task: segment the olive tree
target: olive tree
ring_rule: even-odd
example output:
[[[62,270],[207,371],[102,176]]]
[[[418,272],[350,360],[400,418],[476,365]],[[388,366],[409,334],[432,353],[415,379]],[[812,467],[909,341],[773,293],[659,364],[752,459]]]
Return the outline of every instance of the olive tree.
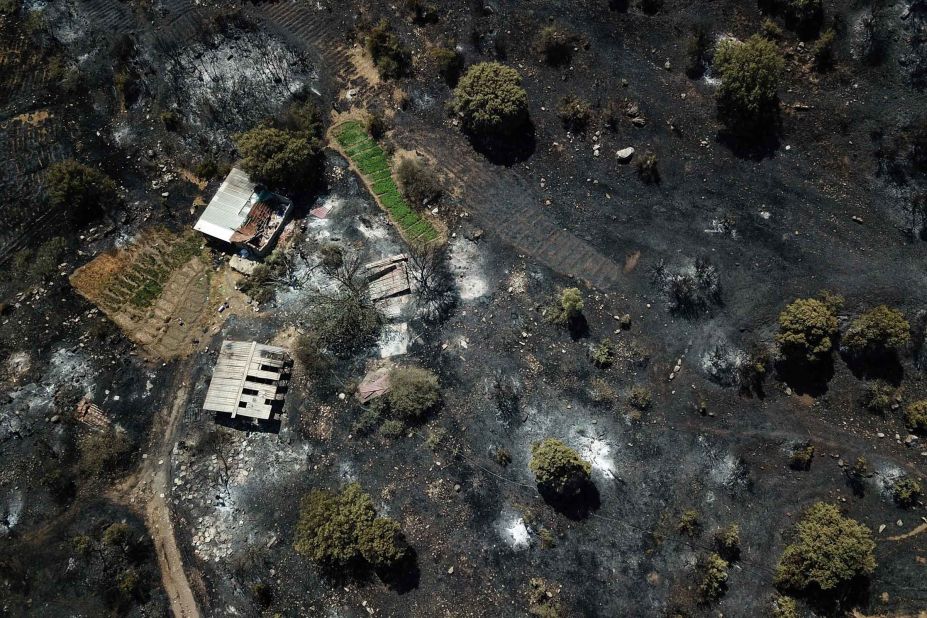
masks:
[[[782,353],[787,359],[812,363],[824,360],[830,356],[838,330],[837,319],[832,308],[822,300],[812,298],[796,299],[779,314],[779,331],[776,336],[776,340]]]
[[[721,84],[717,92],[718,117],[735,133],[746,134],[769,128],[774,124],[779,102],[777,93],[784,67],[783,59],[775,44],[757,34],[744,41],[724,40],[717,47],[714,60],[721,77]]]
[[[527,94],[521,85],[521,77],[515,69],[496,62],[485,62],[472,65],[459,81],[453,92],[451,108],[461,116],[465,129],[476,134],[487,135],[510,135],[518,132],[528,122],[528,103]]]
[[[254,181],[274,187],[284,186],[299,189],[312,187],[320,177],[320,148],[318,142],[307,133],[290,131],[269,127],[259,127],[234,136],[235,143],[242,157],[241,166]]]
[[[569,498],[580,494],[590,481],[591,465],[582,459],[577,452],[555,438],[548,438],[533,445],[530,467],[540,488],[558,498]]]
[[[850,325],[842,339],[842,346],[850,354],[857,357],[876,358],[895,353],[897,349],[906,345],[910,339],[910,325],[901,312],[885,305],[879,305],[856,318]]]

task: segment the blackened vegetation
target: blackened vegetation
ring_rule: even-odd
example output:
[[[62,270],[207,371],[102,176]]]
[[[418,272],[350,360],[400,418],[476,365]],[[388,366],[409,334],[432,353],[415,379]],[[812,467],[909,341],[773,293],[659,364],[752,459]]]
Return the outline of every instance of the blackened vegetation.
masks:
[[[715,266],[705,257],[695,259],[691,264],[671,271],[662,259],[653,270],[652,280],[664,292],[670,311],[688,317],[694,317],[707,312],[713,307],[721,304],[721,289],[720,276]]]
[[[410,52],[399,37],[395,34],[386,20],[381,20],[368,31],[364,40],[365,46],[380,74],[385,79],[393,79],[402,77],[407,74],[411,60]]]
[[[415,287],[415,296],[419,315],[427,322],[440,322],[449,315],[455,306],[458,298],[453,278],[448,268],[447,247],[438,247],[432,244],[413,246],[409,253],[408,274]]]

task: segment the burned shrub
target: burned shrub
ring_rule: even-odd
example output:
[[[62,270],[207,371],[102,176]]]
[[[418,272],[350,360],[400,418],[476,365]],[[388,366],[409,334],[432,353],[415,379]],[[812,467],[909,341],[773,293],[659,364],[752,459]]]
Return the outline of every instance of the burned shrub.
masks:
[[[876,564],[874,553],[875,546],[870,530],[864,525],[842,515],[835,505],[819,502],[811,506],[797,524],[795,538],[784,550],[776,569],[775,584],[785,589],[805,592],[818,591],[826,595],[838,594],[856,578],[867,577],[875,570]]]
[[[438,7],[433,3],[422,0],[405,0],[404,4],[407,11],[411,13],[413,22],[417,24],[424,24],[437,23],[439,19]]]
[[[557,114],[563,125],[566,130],[576,133],[584,133],[589,124],[591,119],[591,111],[588,104],[583,100],[573,95],[568,95],[560,100],[557,107]]]
[[[160,113],[159,117],[165,129],[170,132],[179,133],[183,126],[183,122],[182,118],[178,112],[174,110],[168,110]]]
[[[385,79],[393,79],[402,77],[407,74],[411,61],[411,55],[408,49],[401,40],[392,30],[387,20],[381,20],[368,31],[364,40],[365,47],[370,55],[381,77]]]
[[[321,138],[324,132],[323,127],[323,115],[317,103],[306,92],[300,91],[294,95],[294,102],[288,106],[282,116],[281,125],[288,131],[300,133],[316,138]]]
[[[448,268],[447,253],[447,245],[426,244],[415,244],[409,249],[408,274],[415,287],[417,314],[427,322],[437,322],[446,317],[457,301],[454,280]]]
[[[743,137],[749,137],[754,133],[766,134],[776,125],[779,101],[777,92],[784,68],[784,62],[779,51],[774,44],[762,37],[755,35],[744,42],[725,40],[718,44],[714,57],[722,81],[717,93],[718,116],[732,132]]]
[[[651,391],[647,387],[636,385],[630,389],[628,396],[628,401],[630,405],[640,411],[644,411],[650,408],[652,404],[652,396]]]
[[[69,159],[49,166],[46,178],[46,190],[50,204],[57,209],[67,209],[62,214],[79,225],[93,220],[118,206],[120,201],[114,181],[107,175],[93,168]]]
[[[296,339],[291,348],[293,357],[303,369],[305,375],[310,381],[317,383],[328,377],[332,367],[332,361],[324,351],[324,345],[315,334],[301,334]]]
[[[755,345],[749,352],[746,359],[741,363],[738,369],[738,381],[740,385],[741,394],[748,396],[754,394],[760,397],[763,397],[763,385],[768,374],[770,366],[770,359],[769,354],[766,349]]]
[[[884,381],[877,380],[866,383],[864,393],[862,399],[863,406],[869,411],[878,414],[883,415],[887,413],[895,403],[896,389]]]
[[[812,298],[794,300],[778,315],[779,331],[775,338],[781,352],[787,360],[800,363],[818,363],[829,359],[838,333],[836,316],[833,308],[821,300]]]
[[[521,85],[521,77],[515,69],[495,62],[485,62],[471,66],[460,80],[454,92],[451,108],[462,117],[463,125],[467,131],[480,135],[512,135],[520,131],[528,122],[528,107],[527,94]]]
[[[540,618],[560,618],[565,616],[565,611],[559,598],[560,588],[559,584],[535,576],[529,582],[525,594],[528,605],[528,615]]]
[[[400,438],[403,434],[406,428],[404,423],[398,419],[388,419],[382,423],[379,429],[379,433],[384,439],[393,440]]]
[[[744,363],[741,353],[734,349],[726,341],[721,341],[711,348],[702,356],[701,363],[703,368],[710,379],[719,385],[729,387],[738,383],[741,371],[741,367]]]
[[[409,549],[399,527],[393,520],[377,517],[370,497],[362,491],[358,484],[352,483],[337,494],[326,490],[314,490],[302,499],[294,546],[296,551],[328,570],[343,570],[363,562],[376,568],[392,568],[407,557]]]
[[[616,356],[614,345],[609,339],[604,339],[598,344],[594,346],[590,349],[590,359],[595,366],[601,368],[605,368],[609,367],[614,363]]]
[[[786,22],[791,29],[798,33],[801,37],[809,38],[819,31],[823,18],[823,11],[822,0],[786,0],[785,7]]]
[[[577,452],[555,438],[547,438],[532,445],[532,457],[530,463],[530,469],[534,474],[538,485],[541,491],[561,500],[579,496],[590,482],[591,465],[582,459]]]
[[[309,307],[304,321],[312,327],[311,333],[315,337],[321,348],[341,358],[347,358],[372,345],[378,337],[381,326],[381,316],[373,305],[362,295],[344,291],[337,294],[321,296]]]
[[[803,444],[795,447],[792,452],[789,459],[789,466],[792,470],[801,471],[806,471],[810,470],[815,450],[813,445],[809,444]]]
[[[717,553],[728,562],[735,561],[740,557],[740,532],[738,524],[730,524],[729,526],[716,530],[714,536],[714,541]]]
[[[438,73],[444,80],[449,85],[453,87],[457,84],[464,67],[464,58],[455,48],[435,47],[429,51],[430,58],[434,63]]]
[[[905,423],[909,430],[914,433],[927,433],[927,400],[918,400],[907,405],[905,409]]]
[[[396,169],[396,176],[403,194],[410,204],[417,207],[427,206],[436,203],[442,195],[442,188],[437,176],[432,168],[423,163],[419,158],[403,158]]]
[[[710,603],[716,601],[723,596],[727,588],[728,572],[729,563],[716,553],[711,553],[702,564],[700,568],[701,574],[701,580],[699,584],[699,594],[703,602]]]
[[[865,493],[865,480],[872,475],[868,462],[865,457],[860,456],[856,460],[853,465],[846,473],[848,483],[855,496],[862,497]]]
[[[681,516],[676,526],[676,533],[682,535],[689,537],[694,537],[698,535],[701,530],[701,524],[699,520],[698,512],[693,509],[687,509]]]
[[[440,401],[440,390],[437,376],[430,370],[418,367],[400,367],[391,371],[389,378],[390,389],[386,397],[390,414],[394,415],[406,422],[411,422],[420,419]]]
[[[310,189],[316,185],[320,177],[321,169],[320,160],[321,148],[317,140],[301,132],[293,132],[267,127],[259,127],[234,136],[235,145],[242,157],[241,164],[252,180],[274,187],[287,187],[295,189]]]
[[[667,298],[670,311],[690,316],[708,310],[711,306],[720,303],[721,295],[720,275],[712,263],[706,258],[697,258],[691,265],[680,268],[674,272],[670,272],[662,260],[653,270],[653,281],[661,286]]]
[[[879,305],[861,315],[852,322],[842,338],[841,346],[847,353],[855,358],[865,360],[882,360],[896,354],[898,349],[906,345],[910,338],[910,325],[901,312],[883,305]]]
[[[540,30],[535,43],[535,49],[544,63],[553,66],[558,66],[568,63],[572,56],[575,36],[557,26],[549,25]]]
[[[652,16],[658,13],[664,7],[664,0],[637,0],[636,5],[644,14]]]
[[[892,495],[893,499],[898,506],[902,508],[909,508],[915,505],[922,492],[920,484],[917,480],[909,477],[902,477],[894,482],[892,486]]]
[[[372,138],[379,141],[386,133],[388,129],[387,123],[385,117],[380,113],[375,111],[366,115],[364,119],[364,127]]]
[[[636,165],[636,170],[639,178],[646,184],[658,184],[660,181],[660,175],[658,167],[658,161],[657,156],[653,153],[647,150],[642,157],[637,160]]]
[[[815,68],[818,70],[825,70],[831,67],[834,62],[836,38],[836,32],[832,29],[826,29],[818,38],[814,43],[812,47],[812,52],[814,59]]]
[[[109,476],[120,470],[128,461],[131,450],[131,442],[124,432],[115,430],[108,430],[104,432],[93,432],[82,435],[78,438],[79,460],[79,469],[82,475],[96,478]]]

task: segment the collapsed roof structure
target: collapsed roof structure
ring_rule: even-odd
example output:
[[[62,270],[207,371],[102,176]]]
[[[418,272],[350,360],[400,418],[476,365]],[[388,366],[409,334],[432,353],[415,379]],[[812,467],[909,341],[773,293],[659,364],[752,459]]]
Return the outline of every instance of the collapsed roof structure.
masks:
[[[233,167],[194,226],[197,231],[237,247],[244,247],[259,255],[265,255],[272,247],[291,213],[293,205],[291,200],[271,192],[261,185],[254,183],[244,171]]]
[[[284,348],[250,342],[225,340],[222,344],[203,407],[204,411],[227,413],[234,418],[242,416],[263,420],[271,418],[275,402],[283,400],[282,387],[286,385],[285,375],[289,369],[289,362]]]

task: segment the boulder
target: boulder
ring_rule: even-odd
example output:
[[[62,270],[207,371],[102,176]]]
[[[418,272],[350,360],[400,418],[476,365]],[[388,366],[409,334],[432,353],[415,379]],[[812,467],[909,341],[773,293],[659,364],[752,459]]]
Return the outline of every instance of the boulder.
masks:
[[[626,147],[616,152],[616,155],[620,163],[626,163],[630,161],[635,153],[635,149],[632,147]]]

